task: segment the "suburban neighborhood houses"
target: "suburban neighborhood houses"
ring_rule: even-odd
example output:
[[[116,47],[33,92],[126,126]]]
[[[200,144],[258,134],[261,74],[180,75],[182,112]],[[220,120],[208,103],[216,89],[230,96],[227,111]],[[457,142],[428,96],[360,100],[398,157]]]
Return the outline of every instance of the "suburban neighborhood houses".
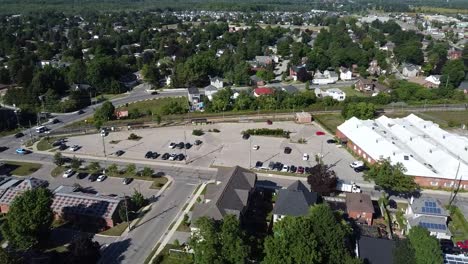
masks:
[[[468,264],[468,8],[465,0],[402,1],[281,0],[268,2],[244,1],[99,1],[93,0],[70,3],[45,0],[40,3],[6,0],[0,11],[0,263],[126,263],[130,264],[293,263],[315,264],[340,263]]]

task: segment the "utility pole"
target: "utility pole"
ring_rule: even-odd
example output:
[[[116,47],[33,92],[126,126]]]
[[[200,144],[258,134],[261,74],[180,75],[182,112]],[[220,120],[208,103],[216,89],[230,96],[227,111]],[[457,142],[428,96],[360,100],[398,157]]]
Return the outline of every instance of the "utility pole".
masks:
[[[449,206],[451,206],[453,201],[454,201],[455,198],[457,193],[458,193],[458,189],[460,188],[460,184],[461,178],[460,176],[460,180],[458,185],[457,190],[453,190],[455,189],[455,184],[452,188],[449,201]],[[460,159],[459,162],[456,173],[455,178],[455,182],[457,181],[457,177],[458,177],[459,170],[461,163]]]
[[[125,205],[126,215],[126,219],[128,224],[128,228],[130,232],[131,230],[131,222],[129,220],[128,213],[128,209],[127,198],[124,192]]]

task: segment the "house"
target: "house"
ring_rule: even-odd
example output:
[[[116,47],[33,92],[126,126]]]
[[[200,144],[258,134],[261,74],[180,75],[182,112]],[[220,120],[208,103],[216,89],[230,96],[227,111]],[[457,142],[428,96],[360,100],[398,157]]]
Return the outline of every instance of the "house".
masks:
[[[241,221],[248,208],[252,194],[254,190],[258,175],[244,168],[237,166],[231,168],[219,168],[217,172],[215,183],[208,184],[206,188],[206,192],[202,203],[197,203],[194,208],[192,216],[192,232],[197,230],[195,223],[201,217],[207,217],[215,220],[219,220],[223,219],[225,215],[230,214],[234,215]]]
[[[414,77],[418,76],[421,68],[421,66],[410,64],[405,63],[405,64],[402,65],[402,75],[407,78]]]
[[[250,83],[251,85],[256,87],[265,85],[265,81],[261,78],[255,75],[251,75],[253,76],[250,76]]]
[[[370,237],[366,236],[360,236],[356,244],[356,256],[361,259],[363,263],[370,264],[393,264],[393,252],[396,246],[395,241],[386,239]]]
[[[71,86],[72,90],[77,91],[87,91],[91,89],[92,88],[91,85],[87,84],[80,83],[82,84],[72,84]]]
[[[393,51],[394,47],[395,49],[395,44],[393,42],[389,41],[385,44],[386,45],[380,47],[379,49],[385,51]]]
[[[218,88],[210,84],[211,85],[206,86],[204,89],[205,96],[211,101],[213,98],[214,94],[216,94],[219,90]]]
[[[347,213],[349,217],[361,222],[371,225],[373,220],[374,209],[370,195],[362,193],[346,193],[346,207]]]
[[[369,79],[359,78],[357,82],[355,84],[355,89],[361,92],[370,92],[375,93],[382,92],[387,90],[389,89],[385,86],[379,83],[378,82],[376,79]]]
[[[462,57],[462,51],[460,50],[453,49],[449,51],[447,56],[449,60],[454,60],[458,59]]]
[[[131,73],[123,76],[119,79],[120,83],[122,83],[127,89],[131,89],[132,88],[138,84],[138,80],[137,76],[133,73]]]
[[[292,66],[290,67],[289,76],[291,78],[295,81],[305,82],[306,81],[309,79],[308,73],[305,65],[301,65],[299,66]]]
[[[367,72],[371,75],[377,76],[381,74],[382,71],[380,66],[378,64],[377,60],[372,60],[369,65]]]
[[[211,85],[217,88],[218,89],[219,89],[223,88],[224,82],[223,84],[223,79],[219,77],[215,76],[217,77],[210,78],[210,85]]]
[[[340,79],[344,81],[350,80],[354,79],[352,77],[352,73],[349,69],[344,67],[340,67]]]
[[[412,197],[407,208],[405,213],[405,217],[407,220],[407,233],[413,226],[420,226],[425,228],[429,231],[431,235],[436,237],[439,239],[451,239],[452,235],[449,229],[448,230],[447,222],[449,215],[439,200],[431,197],[421,197],[417,199]]]
[[[0,189],[2,190],[0,200],[0,213],[8,213],[10,205],[17,196],[28,190],[31,190],[42,187],[46,187],[49,183],[46,181],[31,177],[20,181],[22,180],[17,180],[13,179],[13,182],[2,185]]]
[[[328,96],[333,98],[335,100],[340,101],[344,101],[346,97],[346,96],[345,92],[344,92],[338,88],[331,88],[324,91],[322,89],[318,88],[317,87],[314,91],[317,98],[323,98]]]
[[[285,189],[278,190],[277,194],[277,198],[272,212],[273,214],[273,222],[275,223],[281,219],[286,216],[304,216],[308,214],[310,206],[317,204],[318,200],[318,194],[309,190],[301,181],[297,180]]]
[[[288,86],[283,86],[281,87],[281,91],[283,91],[290,94],[294,94],[298,92],[299,91],[298,88],[292,85],[286,85]]]
[[[52,206],[51,206],[56,218],[62,219],[76,223],[84,223],[88,225],[93,225],[99,227],[113,227],[119,219],[118,213],[118,209],[121,204],[122,199],[118,197],[114,197],[83,193],[78,191],[75,187],[61,185],[53,191],[54,195]]]
[[[313,120],[312,115],[310,113],[304,112],[300,112],[295,114],[295,121],[298,123],[311,123]]]
[[[336,82],[337,80],[338,82],[338,75],[333,71],[326,70],[322,73],[319,71],[316,72],[312,81],[313,84],[322,85],[331,84]]]
[[[440,81],[441,75],[431,75],[427,77],[426,76],[425,81],[429,83],[430,84],[427,84],[432,86],[429,88],[434,88],[439,86],[441,82]]]
[[[254,89],[254,96],[257,97],[264,95],[272,95],[274,94],[274,90],[273,88],[265,87],[261,87]]]
[[[278,62],[278,59],[272,56],[256,56],[255,59],[255,61],[258,67],[265,67],[269,65],[271,65],[276,62]]]

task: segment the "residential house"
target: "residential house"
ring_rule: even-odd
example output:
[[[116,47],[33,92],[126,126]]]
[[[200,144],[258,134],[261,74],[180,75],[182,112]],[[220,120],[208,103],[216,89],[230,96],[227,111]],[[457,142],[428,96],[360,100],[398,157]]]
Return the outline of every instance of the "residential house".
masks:
[[[252,194],[254,190],[258,175],[244,168],[237,166],[231,168],[219,168],[217,172],[215,183],[209,184],[206,187],[206,191],[202,203],[197,203],[194,208],[191,221],[193,223],[191,227],[192,232],[197,230],[195,223],[201,217],[207,217],[216,220],[222,220],[226,214],[230,214],[235,215],[238,219],[242,221],[244,215],[248,208]]]
[[[14,180],[10,185],[8,181],[4,187],[3,184],[0,188],[2,190],[0,200],[0,213],[7,213],[12,202],[17,196],[23,193],[28,190],[32,190],[41,187],[46,187],[49,183],[46,181],[31,177],[21,181],[21,180],[12,179]]]
[[[464,82],[463,80],[457,88],[458,89],[463,91],[465,93],[463,94],[468,94],[468,80],[465,80]]]
[[[265,85],[265,81],[261,78],[255,75],[251,75],[253,76],[250,76],[250,83],[251,85],[256,87]]]
[[[351,72],[348,68],[342,67],[340,67],[340,79],[344,81],[352,80],[353,79],[352,74],[352,70]]]
[[[278,62],[278,59],[272,56],[256,56],[255,59],[255,61],[258,67],[265,67],[269,65],[271,65],[276,62]]]
[[[427,77],[426,76],[425,81],[429,83],[428,84],[424,86],[430,86],[430,88],[435,88],[439,86],[441,82],[440,81],[441,75],[431,75]]]
[[[368,68],[367,71],[370,75],[378,76],[379,75],[382,73],[382,69],[381,68],[378,64],[377,60],[372,60],[370,63]]]
[[[72,90],[77,91],[87,91],[91,89],[91,85],[87,84],[86,84],[80,83],[82,84],[72,84],[71,86]]]
[[[309,78],[308,79],[309,74],[308,73],[305,65],[302,65],[298,66],[292,66],[290,67],[289,76],[291,78],[295,81],[299,81],[304,82],[308,80]]]
[[[378,49],[385,51],[393,51],[394,47],[395,49],[395,44],[392,42],[391,41],[387,42],[384,46],[382,46]]]
[[[223,80],[222,78],[215,76],[217,77],[210,78],[210,85],[211,85],[217,88],[218,89],[224,88],[223,87],[224,85]]]
[[[355,84],[355,89],[362,92],[368,92],[377,93],[382,92],[387,90],[389,89],[385,86],[379,83],[378,82],[376,79],[369,79],[359,78],[357,82]]]
[[[344,101],[346,97],[346,93],[341,90],[338,88],[331,88],[324,91],[322,89],[318,88],[317,87],[314,91],[316,95],[317,98],[321,98],[329,96],[338,101]]]
[[[219,90],[218,88],[213,85],[209,84],[211,85],[206,86],[204,89],[204,93],[207,98],[211,101],[213,98],[214,94],[216,94]]]
[[[281,219],[286,216],[303,216],[307,215],[311,206],[317,204],[318,200],[318,194],[309,190],[301,181],[297,180],[285,189],[281,189],[277,191],[277,196],[275,204],[272,212],[273,214],[273,222],[275,223]]]
[[[361,259],[363,263],[370,264],[393,264],[393,252],[396,246],[395,241],[386,239],[370,237],[366,236],[360,236],[356,244],[356,256]]]
[[[272,95],[274,94],[274,90],[273,88],[265,87],[261,87],[254,89],[254,96],[257,97],[264,95]]]
[[[374,209],[370,195],[362,193],[346,193],[346,208],[348,216],[358,221],[358,222],[362,222],[369,225],[372,225]]]
[[[452,235],[449,229],[448,230],[447,222],[449,215],[439,200],[431,197],[423,197],[416,199],[412,197],[407,208],[405,213],[405,217],[407,220],[407,233],[413,226],[420,226],[427,229],[431,234],[439,239],[451,239]]]
[[[298,92],[299,91],[298,88],[292,85],[281,86],[281,91],[283,91],[290,94],[294,94]]]
[[[421,68],[421,66],[410,64],[405,63],[405,64],[402,65],[402,75],[405,77],[409,78],[418,76]]]
[[[322,73],[319,71],[316,72],[312,81],[313,84],[322,85],[331,84],[336,82],[337,80],[338,82],[338,75],[333,71],[326,70]]]
[[[201,94],[198,88],[194,87],[190,87],[189,89],[188,87],[188,99],[191,105],[191,110],[196,111],[204,110],[202,109],[204,108],[203,101],[203,94]]]

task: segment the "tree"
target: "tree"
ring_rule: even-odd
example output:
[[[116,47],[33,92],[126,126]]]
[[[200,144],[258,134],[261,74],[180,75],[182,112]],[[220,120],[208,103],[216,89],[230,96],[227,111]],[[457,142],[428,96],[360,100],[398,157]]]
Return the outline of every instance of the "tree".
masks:
[[[141,176],[146,177],[152,177],[154,174],[154,170],[148,167],[144,167],[142,171],[141,172]]]
[[[394,165],[390,164],[390,159],[386,159],[375,164],[371,165],[369,170],[364,175],[364,179],[368,181],[374,180],[375,184],[381,187],[388,192],[393,192],[401,194],[406,194],[414,192],[418,189],[418,185],[414,181],[414,179],[410,176],[405,175],[406,169],[402,163],[398,163]]]
[[[159,86],[159,82],[161,78],[159,70],[157,66],[153,64],[145,64],[142,69],[141,72],[143,76],[145,81],[157,87]]]
[[[342,116],[346,119],[348,119],[352,117],[355,117],[359,119],[370,119],[374,118],[376,112],[375,107],[375,105],[371,103],[361,102],[359,103],[351,103],[345,104],[342,110]]]
[[[115,117],[115,109],[114,105],[110,102],[109,101],[105,101],[102,105],[101,107],[97,108],[94,114],[94,120],[97,121],[105,122],[111,120]]]
[[[225,263],[229,264],[242,263],[246,263],[250,250],[249,246],[246,243],[246,236],[244,231],[240,228],[240,224],[235,215],[226,215],[223,220],[217,221],[204,217],[198,219],[196,225],[199,229],[198,233],[193,234],[189,242],[194,251],[194,262],[198,264],[209,264],[213,263],[220,264]]]
[[[0,264],[10,264],[23,263],[20,261],[14,256],[7,251],[7,250],[2,247],[0,247]]]
[[[3,236],[8,240],[10,245],[19,250],[26,250],[31,248],[35,248],[43,242],[47,240],[50,229],[53,219],[53,212],[51,207],[53,194],[48,189],[40,187],[36,189],[28,190],[16,197],[13,201],[11,205],[5,221],[1,228]]]
[[[147,201],[142,194],[135,189],[134,188],[134,193],[130,199],[135,208],[132,209],[137,210],[138,210],[144,206],[146,205]]]
[[[63,157],[61,153],[60,152],[56,152],[54,155],[54,164],[58,166],[62,166],[64,163]]]
[[[82,235],[76,239],[72,241],[68,248],[70,252],[70,258],[68,259],[69,263],[75,264],[84,263],[97,263],[101,256],[100,251],[100,246],[98,242],[92,240],[91,236],[86,235]]]
[[[465,77],[465,69],[463,61],[460,59],[456,59],[458,60],[450,60],[446,62],[442,69],[441,86],[445,86],[447,83],[453,87],[458,87]]]
[[[307,180],[311,187],[311,190],[318,193],[322,195],[327,195],[335,191],[336,187],[337,181],[336,173],[332,170],[328,166],[321,163],[319,163],[313,167],[310,174],[307,178]]]
[[[73,157],[71,160],[70,165],[71,163],[71,168],[75,170],[78,170],[81,165],[82,161],[74,156]]]
[[[438,240],[433,236],[431,236],[428,230],[424,228],[419,226],[415,226],[409,231],[408,238],[414,251],[415,264],[434,264],[443,263],[443,255]]]
[[[118,174],[119,172],[117,164],[114,163],[110,165],[106,170],[107,174],[112,175],[110,176],[114,176]]]
[[[275,76],[273,72],[274,71],[262,69],[257,71],[256,76],[257,76],[262,79],[268,82],[274,79],[275,77]]]
[[[127,165],[125,170],[126,174],[130,175],[132,176],[136,174],[136,165],[132,163],[133,164],[129,164]]]
[[[101,167],[99,163],[100,162],[91,162],[88,166],[87,168],[91,174],[95,174],[101,171]]]
[[[155,117],[155,119],[158,125],[161,123],[162,119],[160,115],[158,113]]]
[[[397,239],[395,247],[393,251],[393,263],[396,264],[413,264],[417,263],[415,261],[414,250],[411,245],[409,239],[402,239],[404,240]]]

